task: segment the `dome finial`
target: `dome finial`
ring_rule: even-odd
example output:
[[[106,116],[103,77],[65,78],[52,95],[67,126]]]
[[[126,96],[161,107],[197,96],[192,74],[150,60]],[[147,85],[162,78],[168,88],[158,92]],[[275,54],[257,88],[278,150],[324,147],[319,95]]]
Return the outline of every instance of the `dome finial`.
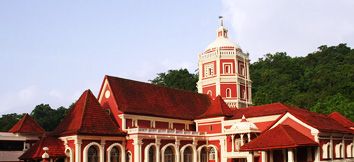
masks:
[[[223,16],[219,16],[220,24],[222,27],[223,25]]]

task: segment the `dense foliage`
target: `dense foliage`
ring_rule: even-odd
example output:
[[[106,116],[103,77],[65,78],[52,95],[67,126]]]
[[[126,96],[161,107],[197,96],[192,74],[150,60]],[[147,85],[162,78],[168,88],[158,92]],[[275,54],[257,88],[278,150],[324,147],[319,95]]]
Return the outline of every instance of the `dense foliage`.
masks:
[[[181,69],[177,70],[170,70],[166,73],[158,73],[156,78],[155,78],[152,80],[149,81],[154,84],[161,85],[178,89],[180,89],[192,91],[197,91],[196,83],[198,80],[198,75],[196,74],[188,73],[190,72],[186,69]]]
[[[253,87],[252,91],[254,104],[258,105],[275,102],[281,102],[307,108],[315,112],[326,113],[337,111],[354,120],[354,49],[349,48],[344,43],[337,46],[328,47],[326,46],[321,46],[318,51],[311,53],[305,57],[297,57],[293,58],[284,53],[269,54],[250,65],[251,78],[253,81]]]
[[[60,107],[56,109],[52,109],[48,104],[40,104],[39,106],[38,104],[30,114],[30,116],[34,118],[46,131],[51,131],[55,129],[55,128],[63,118],[66,114],[68,111],[68,109],[64,107]],[[16,123],[22,118],[24,114],[19,114],[14,113],[10,114],[7,114],[3,115],[0,119],[0,131],[7,131]]]

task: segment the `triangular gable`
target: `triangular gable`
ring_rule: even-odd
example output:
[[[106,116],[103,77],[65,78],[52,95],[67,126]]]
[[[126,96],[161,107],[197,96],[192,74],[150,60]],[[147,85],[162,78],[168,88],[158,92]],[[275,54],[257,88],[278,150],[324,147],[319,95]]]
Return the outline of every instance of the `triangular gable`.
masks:
[[[43,134],[45,131],[30,115],[26,114],[9,130],[9,132],[14,133],[19,133],[36,134]]]
[[[271,129],[272,129],[277,126],[281,124],[288,119],[292,120],[293,121],[307,129],[311,131],[311,134],[315,134],[319,133],[319,130],[307,124],[301,120],[297,118],[293,115],[290,113],[288,112],[283,115],[276,121],[275,122],[274,124],[270,126],[268,130]]]

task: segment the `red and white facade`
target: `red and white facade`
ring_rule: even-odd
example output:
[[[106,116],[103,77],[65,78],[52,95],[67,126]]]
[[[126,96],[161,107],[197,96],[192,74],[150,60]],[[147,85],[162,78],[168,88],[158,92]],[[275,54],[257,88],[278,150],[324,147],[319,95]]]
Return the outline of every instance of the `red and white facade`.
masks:
[[[239,46],[229,40],[228,35],[228,31],[223,25],[223,21],[221,18],[221,23],[216,33],[216,40],[209,44],[205,51],[199,54],[199,80],[197,84],[198,92],[201,93],[207,94],[214,98],[220,95],[229,106],[231,108],[238,108],[247,107],[252,104],[252,96],[251,91],[252,85],[252,81],[250,80],[249,67],[250,62],[248,54],[243,52]]]
[[[222,24],[217,33],[218,38],[199,57],[200,79],[198,83],[199,94],[111,76],[105,76],[97,99],[90,90],[85,91],[64,119],[53,132],[48,132],[34,145],[19,158],[26,161],[46,160],[51,161],[82,162],[226,162],[246,162],[313,161],[353,161],[354,123],[338,113],[327,115],[310,112],[306,110],[278,103],[256,106],[252,106],[251,87],[251,81],[249,77],[249,58],[238,46],[230,42],[227,37],[227,31]]]

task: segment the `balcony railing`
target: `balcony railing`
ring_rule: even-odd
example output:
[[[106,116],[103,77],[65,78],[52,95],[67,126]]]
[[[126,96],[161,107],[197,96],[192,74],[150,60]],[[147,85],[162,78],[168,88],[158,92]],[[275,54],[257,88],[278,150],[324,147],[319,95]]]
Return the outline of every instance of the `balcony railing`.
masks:
[[[128,132],[128,134],[134,134],[138,133],[147,134],[162,134],[179,135],[187,135],[198,136],[206,134],[204,133],[193,131],[178,130],[174,129],[161,129],[143,128],[131,128],[127,130]]]

